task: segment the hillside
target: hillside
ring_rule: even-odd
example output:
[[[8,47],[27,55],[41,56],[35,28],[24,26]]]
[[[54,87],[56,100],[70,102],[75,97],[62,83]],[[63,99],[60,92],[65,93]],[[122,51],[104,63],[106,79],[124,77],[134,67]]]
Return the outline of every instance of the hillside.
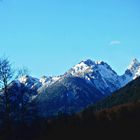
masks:
[[[29,140],[33,139],[35,140],[39,140],[66,139],[112,139],[124,139],[129,138],[133,139],[140,138],[139,134],[140,124],[140,101],[130,103],[114,107],[110,109],[106,109],[102,111],[95,113],[91,110],[89,109],[75,115],[69,116],[62,115],[54,119],[48,119],[50,120],[42,119],[34,121],[35,122],[30,125],[22,124],[15,125],[11,127],[12,128],[7,131],[2,131],[0,134],[0,139],[3,140],[8,140],[6,139],[15,140]]]
[[[69,137],[73,138],[77,137],[78,138],[92,138],[101,139],[105,138],[112,139],[132,138],[132,139],[136,138],[140,138],[139,136],[140,122],[140,78],[137,78],[137,79],[128,84],[127,86],[114,93],[112,96],[107,98],[101,102],[96,105],[97,106],[103,106],[102,108],[98,108],[99,110],[95,112],[95,106],[90,107],[79,113],[75,115],[69,116],[60,116],[60,118],[54,119],[48,121],[50,133],[47,135],[51,138],[57,137],[61,138],[65,138]],[[109,106],[105,107],[108,101]]]
[[[100,110],[113,107],[113,106],[125,104],[130,102],[134,102],[140,100],[140,78],[137,78],[137,79],[131,82],[124,87],[114,93],[110,96],[101,101],[92,107],[90,108],[94,108],[92,109],[96,111]]]
[[[75,115],[71,116],[59,116],[61,117],[54,120],[53,119],[49,121],[50,131],[49,135],[51,138],[56,136],[62,138],[71,137],[84,138],[82,137],[91,138],[98,138],[98,139],[102,137],[107,138],[114,138],[114,134],[116,139],[117,138],[125,138],[130,137],[132,138],[139,137],[139,133],[138,131],[140,128],[140,78],[137,78],[137,79],[131,82],[123,88],[116,92],[110,97],[107,97],[106,99],[99,103],[94,106],[90,107],[79,113]]]
[[[84,108],[85,108],[89,105],[96,103],[99,100],[105,97],[98,89],[85,81],[84,79],[76,77],[65,77],[64,79],[56,83],[44,90],[43,89],[41,90],[45,91],[38,95],[38,96],[34,101],[37,111],[39,114],[39,116],[46,117],[57,115],[61,112],[64,113],[71,114],[79,111]]]

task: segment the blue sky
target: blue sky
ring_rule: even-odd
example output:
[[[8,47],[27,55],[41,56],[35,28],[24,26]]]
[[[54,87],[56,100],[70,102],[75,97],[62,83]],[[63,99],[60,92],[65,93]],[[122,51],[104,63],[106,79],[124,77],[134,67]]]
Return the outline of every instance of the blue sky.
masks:
[[[62,74],[74,65],[81,61],[81,60],[90,58],[94,60],[103,60],[107,62],[120,74],[122,73],[133,58],[138,58],[140,61],[140,1],[138,0],[0,0],[0,56],[7,55],[13,63],[17,66],[27,66],[31,71],[33,76],[39,77],[42,75],[57,75]]]

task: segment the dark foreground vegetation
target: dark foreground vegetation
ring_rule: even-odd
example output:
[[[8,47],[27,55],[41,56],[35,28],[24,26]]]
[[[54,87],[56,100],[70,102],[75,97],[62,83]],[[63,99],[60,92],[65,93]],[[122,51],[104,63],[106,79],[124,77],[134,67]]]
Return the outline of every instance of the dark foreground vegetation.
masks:
[[[114,107],[110,109],[104,110],[94,113],[92,109],[88,109],[83,112],[76,115],[69,116],[63,115],[57,118],[47,120],[43,119],[39,119],[30,124],[27,125],[23,123],[6,126],[6,129],[2,129],[0,133],[0,140],[37,140],[58,139],[70,139],[74,138],[80,139],[84,138],[85,139],[96,138],[100,139],[101,138],[120,139],[129,137],[130,138],[134,139],[136,138],[140,138],[139,132],[140,128],[140,101],[136,101],[138,102],[134,102]]]

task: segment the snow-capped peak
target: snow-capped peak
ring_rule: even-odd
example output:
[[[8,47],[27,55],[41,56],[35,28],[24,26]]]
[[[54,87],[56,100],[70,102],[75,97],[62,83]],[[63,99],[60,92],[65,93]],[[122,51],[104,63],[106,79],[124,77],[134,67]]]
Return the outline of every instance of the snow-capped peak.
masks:
[[[69,72],[70,73],[75,76],[77,76],[83,74],[87,72],[90,72],[92,67],[93,67],[94,64],[95,66],[95,62],[91,61],[92,60],[88,60],[86,61],[82,61],[78,64],[73,67]]]
[[[26,75],[24,76],[23,76],[19,78],[19,82],[23,84],[27,87],[31,89],[36,89],[40,87],[41,85],[41,84],[38,78],[35,78],[31,76],[27,75]]]
[[[125,72],[125,74],[120,77],[120,79],[122,87],[126,85],[126,84],[140,76],[140,63],[136,58],[132,60],[132,61]]]
[[[26,75],[21,77],[20,76],[19,81],[24,84],[25,84],[29,82],[34,82],[32,83],[36,82],[39,82],[39,79],[31,77],[32,76]]]
[[[135,60],[132,60],[131,64],[129,65],[127,70],[126,70],[125,74],[128,75],[133,79],[136,79],[139,75],[140,77],[140,63],[137,59],[133,59]]]
[[[42,76],[39,81],[43,84],[41,85],[47,85],[48,86],[54,83],[62,77],[60,76],[55,76],[53,77],[49,76],[51,77],[43,76]]]
[[[95,62],[90,59],[86,59],[88,60],[81,61],[80,63],[84,63],[85,65],[90,66],[95,65]]]
[[[115,91],[119,86],[120,88],[120,84],[118,80],[118,76],[116,72],[112,70],[112,68],[106,63],[102,61],[93,61],[89,59],[88,60],[82,61],[78,64],[73,67],[73,68],[68,71],[68,74],[72,74],[70,75],[83,78],[89,83],[96,86],[102,93],[105,93],[107,91],[111,92]],[[114,83],[111,85],[109,84]]]
[[[134,59],[133,59],[131,63],[128,67],[128,71],[129,70],[133,72],[138,69],[139,69],[140,65],[140,63],[136,58]]]
[[[93,61],[89,59],[88,60],[82,61],[80,63],[76,65],[71,69],[70,69],[69,73],[70,73],[75,76],[77,76],[93,72],[95,73],[98,72],[104,77],[108,76],[107,77],[113,76],[118,74],[114,71],[112,69],[108,64],[102,61]]]
[[[39,81],[43,84],[43,85],[51,79],[51,77],[43,76],[42,76]]]

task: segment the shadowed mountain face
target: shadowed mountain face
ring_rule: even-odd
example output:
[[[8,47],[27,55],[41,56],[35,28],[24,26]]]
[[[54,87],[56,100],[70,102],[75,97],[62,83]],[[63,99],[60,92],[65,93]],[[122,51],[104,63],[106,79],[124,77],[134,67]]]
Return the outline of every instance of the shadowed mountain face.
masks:
[[[66,77],[61,80],[62,81],[57,82],[46,89],[41,89],[40,92],[41,92],[38,96],[34,101],[39,113],[41,113],[41,116],[45,117],[47,116],[56,115],[60,113],[61,112],[70,114],[76,112],[77,112],[91,104],[93,104],[104,97],[105,97],[98,89],[84,80],[84,79],[76,77]]]

